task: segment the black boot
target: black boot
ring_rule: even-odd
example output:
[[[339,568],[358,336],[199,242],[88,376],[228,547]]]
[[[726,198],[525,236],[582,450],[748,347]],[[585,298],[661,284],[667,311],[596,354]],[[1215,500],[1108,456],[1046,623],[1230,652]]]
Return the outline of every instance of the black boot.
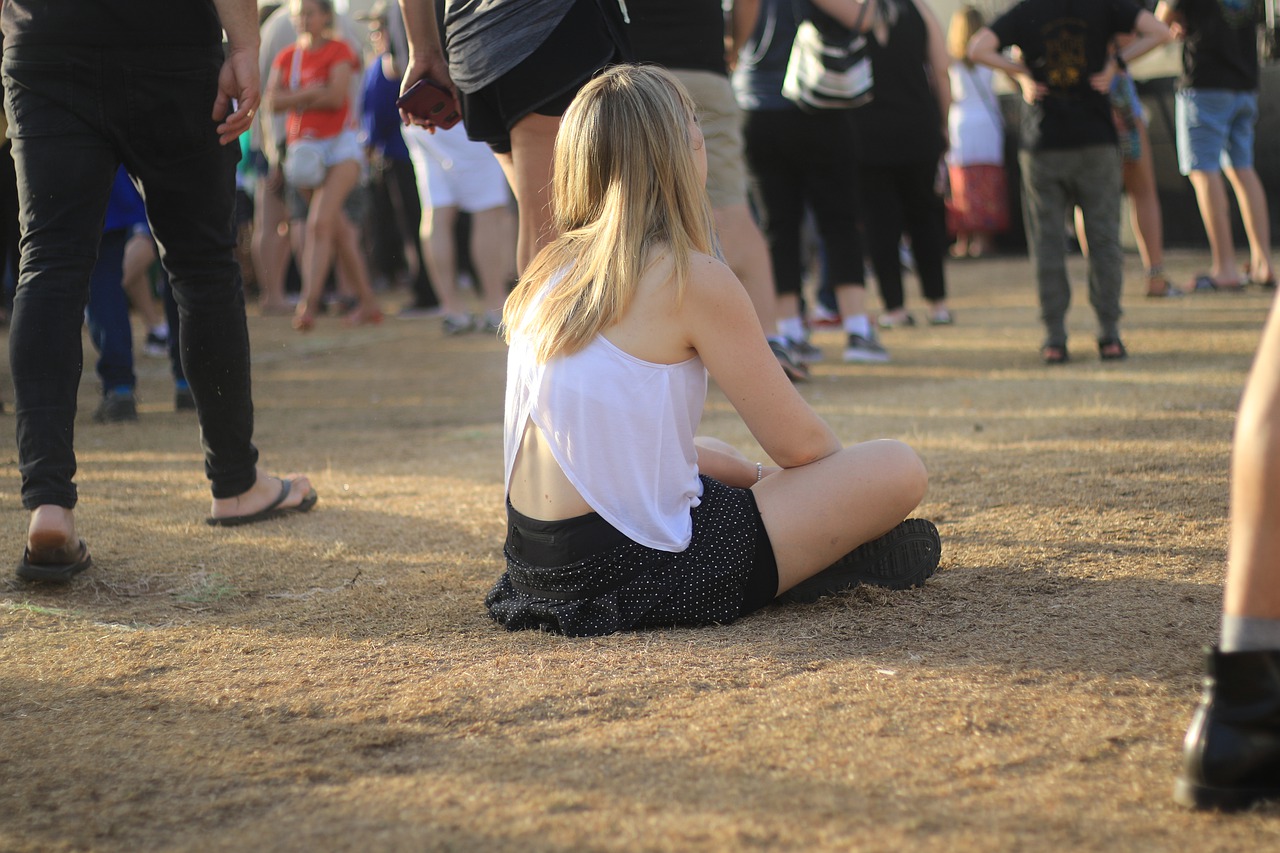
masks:
[[[1260,800],[1280,798],[1280,651],[1259,651],[1224,653],[1214,648],[1207,651],[1207,672],[1201,701],[1184,741],[1184,769],[1174,791],[1175,799],[1185,806],[1231,810],[1243,809]]]

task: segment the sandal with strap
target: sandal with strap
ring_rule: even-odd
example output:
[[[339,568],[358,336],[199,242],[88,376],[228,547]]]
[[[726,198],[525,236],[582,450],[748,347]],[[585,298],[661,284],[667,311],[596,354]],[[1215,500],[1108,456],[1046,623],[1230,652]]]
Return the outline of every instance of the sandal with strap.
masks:
[[[1104,361],[1112,361],[1127,359],[1127,350],[1122,341],[1118,338],[1099,339],[1098,344],[1100,358]]]
[[[1184,296],[1185,291],[1173,284],[1163,275],[1153,275],[1148,277],[1146,298],[1174,298]]]
[[[1042,347],[1040,352],[1042,360],[1046,365],[1059,365],[1066,364],[1070,359],[1068,350],[1065,344],[1061,345],[1047,344]]]

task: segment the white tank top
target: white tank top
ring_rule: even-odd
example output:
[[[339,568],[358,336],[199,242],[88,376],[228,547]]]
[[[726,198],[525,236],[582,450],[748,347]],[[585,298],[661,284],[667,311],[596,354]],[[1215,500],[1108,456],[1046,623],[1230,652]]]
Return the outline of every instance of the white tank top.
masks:
[[[565,475],[595,512],[635,542],[659,550],[678,553],[688,547],[692,534],[691,509],[699,504],[702,489],[693,439],[700,422],[707,390],[707,372],[698,356],[676,364],[651,363],[632,356],[600,335],[579,352],[538,364],[529,340],[516,331],[509,350],[505,415],[505,481],[509,490],[514,463],[526,423],[532,419]]]

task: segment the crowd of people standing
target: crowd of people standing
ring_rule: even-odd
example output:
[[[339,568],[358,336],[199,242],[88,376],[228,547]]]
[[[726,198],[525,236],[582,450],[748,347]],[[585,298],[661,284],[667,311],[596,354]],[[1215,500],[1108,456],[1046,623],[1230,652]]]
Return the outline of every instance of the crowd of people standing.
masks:
[[[451,279],[454,214],[469,211],[484,309],[478,325],[500,331],[509,345],[504,447],[507,529],[504,569],[485,601],[492,618],[506,627],[588,635],[666,625],[728,623],[775,600],[804,602],[863,583],[901,590],[924,583],[938,567],[942,539],[930,521],[908,518],[924,498],[928,474],[912,448],[890,439],[845,446],[792,385],[813,353],[799,309],[799,234],[806,205],[818,220],[823,267],[843,315],[846,361],[887,361],[866,311],[859,224],[885,305],[880,327],[911,326],[899,275],[905,234],[934,325],[952,324],[945,287],[947,184],[963,255],[982,254],[998,222],[983,212],[993,155],[980,153],[998,123],[983,117],[992,66],[1015,79],[1024,99],[1020,164],[1049,364],[1067,362],[1064,233],[1070,207],[1081,209],[1101,358],[1122,359],[1118,198],[1124,160],[1140,163],[1142,141],[1126,65],[1178,33],[1186,40],[1178,103],[1180,160],[1200,199],[1214,258],[1201,290],[1274,285],[1265,202],[1253,163],[1258,58],[1252,17],[1202,0],[1171,0],[1153,14],[1127,0],[1021,0],[984,27],[965,9],[949,54],[940,23],[920,0],[766,0],[728,28],[737,50],[727,64],[709,35],[725,36],[719,0],[488,0],[451,4],[404,0],[405,87],[426,77],[461,98],[467,140],[405,110],[422,215],[431,216],[417,271]],[[149,234],[169,281],[175,378],[198,418],[214,528],[309,512],[319,500],[307,477],[269,477],[257,465],[244,292],[235,252],[238,145],[257,115],[270,114],[248,159],[257,167],[263,309],[280,310],[290,253],[302,278],[294,328],[313,329],[332,267],[352,298],[349,323],[380,321],[352,201],[367,156],[356,132],[358,93],[384,107],[398,71],[390,9],[370,17],[382,34],[368,73],[329,0],[293,0],[287,38],[279,18],[255,21],[249,0],[180,4],[156,0],[9,0],[3,7],[5,105],[18,193],[21,252],[10,337],[23,506],[31,513],[18,578],[64,584],[94,564],[76,529],[74,429],[86,304],[108,401],[134,379],[118,362],[126,243],[141,223],[129,185],[141,193]],[[1234,461],[1231,558],[1220,647],[1210,652],[1204,698],[1188,733],[1177,798],[1196,807],[1238,808],[1280,796],[1280,609],[1275,568],[1280,317],[1273,313],[1241,410]],[[812,13],[863,41],[876,96],[856,112],[809,113],[782,102],[792,34]],[[629,4],[650,27],[684,27],[696,10],[703,25],[670,62],[688,77],[632,60]],[[712,377],[769,458],[754,461],[723,442],[696,435]],[[1249,264],[1237,271],[1224,219],[1224,173],[1240,202],[1251,247]],[[413,220],[404,167],[388,167],[386,190],[400,224]],[[739,159],[759,184],[760,230],[743,216]],[[1175,295],[1151,246],[1143,254],[1151,297]],[[511,197],[467,173],[470,152],[505,175]],[[761,256],[764,244],[772,271],[744,285],[728,261]],[[748,114],[739,146],[726,76],[735,61],[734,86]],[[445,288],[446,331],[465,330]],[[509,299],[502,274],[509,260],[522,276]],[[402,150],[384,137],[380,155],[403,163]],[[500,214],[515,201],[515,237]],[[705,189],[717,159],[716,195]]]

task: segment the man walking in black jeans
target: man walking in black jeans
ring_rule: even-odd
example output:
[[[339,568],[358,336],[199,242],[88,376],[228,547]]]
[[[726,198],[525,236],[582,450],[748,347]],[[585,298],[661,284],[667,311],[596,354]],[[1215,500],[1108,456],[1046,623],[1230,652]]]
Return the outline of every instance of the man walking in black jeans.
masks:
[[[26,580],[65,581],[92,565],[87,546],[76,536],[73,431],[82,361],[81,323],[108,195],[117,166],[122,164],[140,188],[180,312],[182,362],[197,405],[206,470],[214,495],[209,523],[224,527],[311,509],[317,498],[307,479],[281,480],[259,474],[254,444],[248,335],[240,273],[233,254],[234,170],[240,153],[233,142],[247,128],[259,103],[257,14],[253,0],[6,0],[0,20],[4,36],[3,82],[19,190],[22,256],[10,336],[23,505],[31,512],[26,547],[17,575]],[[223,28],[229,41],[225,56],[220,42]]]

